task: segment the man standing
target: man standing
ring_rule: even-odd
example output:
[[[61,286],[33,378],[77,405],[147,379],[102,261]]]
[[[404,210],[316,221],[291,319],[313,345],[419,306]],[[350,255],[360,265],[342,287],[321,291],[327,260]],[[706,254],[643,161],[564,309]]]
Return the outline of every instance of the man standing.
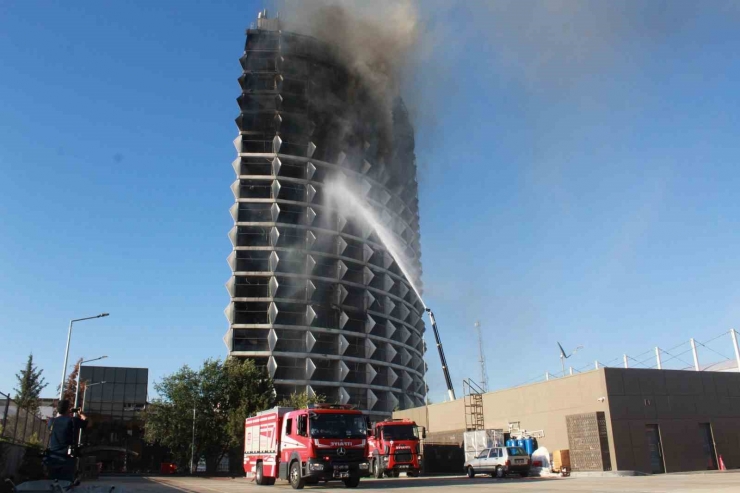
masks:
[[[45,459],[50,479],[74,482],[76,470],[76,455],[77,441],[80,430],[85,428],[87,424],[87,419],[83,412],[71,408],[69,400],[60,400],[58,407],[58,416],[49,420],[50,435],[49,446]],[[74,411],[78,411],[78,416],[74,416]]]

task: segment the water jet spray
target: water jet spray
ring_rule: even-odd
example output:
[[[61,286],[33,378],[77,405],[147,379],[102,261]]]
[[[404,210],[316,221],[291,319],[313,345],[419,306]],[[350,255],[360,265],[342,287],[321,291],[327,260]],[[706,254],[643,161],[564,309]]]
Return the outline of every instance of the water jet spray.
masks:
[[[346,214],[354,214],[373,228],[376,234],[391,255],[429,316],[432,326],[447,388],[448,396],[452,402],[456,399],[454,389],[444,353],[441,340],[433,312],[425,304],[410,272],[409,265],[409,259],[402,255],[402,249],[390,231],[386,229],[373,211],[358,199],[361,195],[353,190],[342,180],[336,179],[325,184],[324,191],[328,199],[335,202],[338,208]]]

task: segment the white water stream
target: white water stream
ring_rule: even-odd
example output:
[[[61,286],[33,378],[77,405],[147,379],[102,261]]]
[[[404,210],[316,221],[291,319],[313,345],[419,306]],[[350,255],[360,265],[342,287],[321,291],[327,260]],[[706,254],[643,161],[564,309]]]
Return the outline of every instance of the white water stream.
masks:
[[[352,216],[360,219],[373,228],[378,237],[392,256],[425,309],[425,304],[411,274],[410,261],[403,253],[403,249],[392,233],[385,227],[371,208],[360,199],[362,195],[343,181],[334,180],[324,184],[324,191],[328,200],[346,216]]]

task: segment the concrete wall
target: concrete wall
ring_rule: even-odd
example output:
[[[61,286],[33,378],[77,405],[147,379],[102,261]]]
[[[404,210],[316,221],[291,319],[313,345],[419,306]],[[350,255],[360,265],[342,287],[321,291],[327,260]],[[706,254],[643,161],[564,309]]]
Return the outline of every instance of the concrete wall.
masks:
[[[511,389],[483,394],[484,423],[486,428],[502,429],[508,431],[508,422],[520,421],[520,427],[530,430],[545,430],[545,437],[539,440],[539,445],[547,447],[550,451],[569,448],[565,415],[599,411],[605,412],[609,421],[609,412],[607,402],[598,402],[598,398],[607,396],[603,370],[598,370]],[[429,440],[441,443],[462,442],[462,433],[465,429],[465,411],[463,398],[455,401],[428,406],[428,426],[425,408],[416,408],[394,413],[394,417],[414,419],[418,424],[427,426]]]
[[[699,423],[708,423],[712,425],[717,455],[721,455],[728,468],[740,468],[740,374],[723,372],[704,372],[607,368],[604,373],[608,390],[613,438],[615,442],[617,467],[621,470],[634,470],[650,472],[650,460],[645,429],[648,424],[659,424],[666,472],[707,469],[707,463]]]
[[[546,434],[538,443],[552,450],[569,448],[566,423],[566,415],[603,411],[606,417],[612,470],[634,470],[651,473],[650,459],[645,430],[647,424],[657,424],[660,428],[666,472],[675,472],[708,469],[699,423],[711,423],[717,456],[721,455],[727,468],[740,468],[740,373],[610,368],[602,369],[525,386],[483,394],[484,427],[508,430],[508,422],[519,421],[521,427],[531,431],[542,429]],[[440,443],[461,443],[465,425],[465,411],[463,399],[394,413],[394,417],[406,417],[428,428],[428,440]]]
[[[543,429],[545,436],[538,440],[538,445],[547,447],[551,451],[569,448],[566,421],[567,415],[599,411],[605,412],[609,430],[609,412],[606,400],[600,403],[599,398],[607,396],[603,369],[506,390],[484,394],[483,398],[484,420],[485,428],[498,428],[508,430],[508,422],[519,421],[521,427],[530,431]],[[611,434],[609,433],[610,452],[612,457],[614,453]]]
[[[455,401],[433,404],[426,407],[415,408],[393,412],[393,418],[406,418],[415,421],[418,425],[427,427],[427,443],[457,444],[462,445],[463,441],[463,434],[465,430],[465,412],[463,399],[459,399]]]

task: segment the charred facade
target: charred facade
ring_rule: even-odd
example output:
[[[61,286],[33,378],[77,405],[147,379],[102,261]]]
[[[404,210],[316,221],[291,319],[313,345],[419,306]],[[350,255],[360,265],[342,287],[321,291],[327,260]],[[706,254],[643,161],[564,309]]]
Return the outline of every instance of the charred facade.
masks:
[[[345,214],[325,198],[325,182],[339,176],[348,181],[402,246],[411,262],[412,282],[420,287],[421,269],[414,133],[401,99],[386,102],[342,61],[341,51],[316,39],[280,30],[276,20],[260,17],[256,29],[248,30],[240,80],[238,135],[234,142],[238,156],[232,164],[237,177],[231,187],[236,201],[230,210],[235,224],[229,234],[234,250],[227,259],[233,273],[226,286],[232,299],[225,312],[230,326],[224,339],[231,357],[251,358],[267,368],[280,396],[304,392],[326,395],[328,402],[350,403],[374,415],[388,415],[394,410],[423,405],[425,397],[423,304],[371,226]]]

